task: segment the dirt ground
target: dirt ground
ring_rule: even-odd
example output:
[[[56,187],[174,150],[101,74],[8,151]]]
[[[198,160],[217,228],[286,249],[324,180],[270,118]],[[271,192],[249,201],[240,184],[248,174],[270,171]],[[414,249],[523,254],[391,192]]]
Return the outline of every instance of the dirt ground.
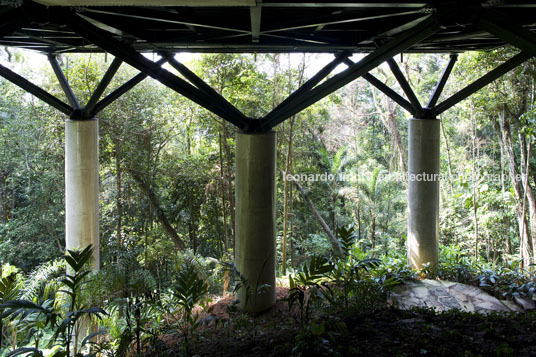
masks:
[[[189,354],[201,356],[288,356],[292,355],[313,356],[536,356],[536,312],[480,315],[454,311],[439,314],[424,309],[405,311],[389,308],[366,313],[338,314],[323,317],[315,322],[326,326],[320,333],[300,334],[301,329],[297,312],[290,313],[285,299],[288,294],[288,288],[277,288],[277,304],[269,310],[257,316],[251,316],[229,311],[234,297],[229,296],[214,302],[203,313],[205,324],[200,328],[198,337],[191,345]],[[180,346],[181,341],[168,341],[168,345]],[[186,351],[174,346],[176,355]],[[311,323],[304,326],[311,332]]]

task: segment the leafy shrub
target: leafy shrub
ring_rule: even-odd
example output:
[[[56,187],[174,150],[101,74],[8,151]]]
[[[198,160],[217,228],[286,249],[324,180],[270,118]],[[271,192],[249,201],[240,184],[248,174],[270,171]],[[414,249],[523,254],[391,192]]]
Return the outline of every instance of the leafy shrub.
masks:
[[[63,302],[57,295],[54,300],[46,300],[41,303],[20,299],[6,301],[0,304],[0,309],[6,309],[5,317],[19,318],[19,323],[23,321],[28,324],[34,325],[39,332],[47,328],[52,329],[53,334],[48,342],[48,346],[53,349],[52,357],[70,356],[72,347],[75,353],[89,342],[97,333],[89,334],[78,344],[78,338],[81,328],[90,321],[86,319],[92,316],[100,319],[106,312],[100,308],[84,306],[78,298],[82,292],[82,288],[87,282],[87,277],[91,272],[87,267],[89,261],[92,257],[92,248],[90,246],[79,252],[70,250],[64,258],[70,269],[61,279],[62,289],[58,291],[65,294],[67,298]],[[42,351],[37,347],[22,347],[12,352],[9,356],[14,356],[24,354],[36,356],[43,356]],[[39,338],[43,336],[38,334],[36,337],[35,346],[39,346]]]

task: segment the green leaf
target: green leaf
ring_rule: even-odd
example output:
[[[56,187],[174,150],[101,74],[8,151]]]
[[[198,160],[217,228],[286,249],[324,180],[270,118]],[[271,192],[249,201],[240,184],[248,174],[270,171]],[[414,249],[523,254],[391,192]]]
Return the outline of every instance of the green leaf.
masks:
[[[312,323],[311,324],[311,333],[312,331],[313,335],[318,336],[322,335],[325,331],[325,328],[324,323],[318,323],[320,324]]]

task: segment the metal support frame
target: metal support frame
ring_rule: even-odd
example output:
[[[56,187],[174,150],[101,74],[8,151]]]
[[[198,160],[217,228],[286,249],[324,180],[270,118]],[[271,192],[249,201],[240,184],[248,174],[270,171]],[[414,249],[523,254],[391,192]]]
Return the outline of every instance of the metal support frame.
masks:
[[[536,56],[536,34],[522,27],[503,19],[504,17],[489,9],[484,15],[484,16],[477,24],[478,27],[500,38],[525,52],[529,52],[532,56]]]
[[[269,122],[276,124],[281,122],[311,105],[368,72],[383,62],[426,38],[436,32],[439,28],[439,24],[437,20],[432,14],[423,18],[418,24],[386,43],[346,70],[334,76],[307,92],[307,94],[293,101],[275,118]],[[267,127],[265,119],[262,119],[263,126]]]
[[[295,91],[262,119],[265,127],[272,127],[280,123],[277,118],[281,118],[279,114],[285,111],[293,102],[302,98],[307,95],[308,92],[331,73],[336,67],[347,59],[350,54],[348,53],[343,53],[335,58],[335,59],[324,67]]]
[[[96,88],[87,103],[83,111],[87,115],[92,115],[94,110],[95,106],[109,84],[118,70],[122,63],[122,62],[119,58],[115,57]]]
[[[1,38],[18,30],[22,27],[21,20],[21,12],[20,8],[14,8],[0,13],[0,38]]]
[[[60,67],[59,63],[54,55],[48,55],[48,59],[59,82],[59,83],[71,106],[75,110],[80,110],[81,108],[79,103],[77,99],[68,82],[68,81]]]
[[[299,112],[361,76],[409,112],[415,117],[435,117],[523,62],[536,53],[536,34],[528,30],[504,20],[494,10],[485,10],[482,17],[475,23],[478,27],[520,48],[522,52],[442,102],[437,104],[457,59],[457,55],[451,55],[449,62],[437,83],[427,105],[423,107],[393,57],[438,31],[440,26],[434,14],[424,16],[405,25],[404,30],[356,63],[348,59],[349,53],[340,54],[263,118],[259,119],[248,118],[194,73],[175,59],[171,53],[161,53],[163,59],[155,63],[146,58],[132,47],[118,40],[111,34],[100,29],[75,10],[65,9],[56,11],[67,20],[69,27],[82,37],[115,56],[113,61],[85,107],[81,107],[54,55],[49,55],[49,60],[70,105],[66,104],[5,67],[0,66],[0,75],[11,81],[66,114],[78,113],[81,118],[93,116],[143,80],[148,76],[152,77],[246,132],[267,131]],[[99,101],[102,95],[120,66],[123,60],[142,72]],[[406,98],[369,73],[373,69],[386,60],[406,97]],[[251,7],[251,31],[241,31],[245,35],[250,34],[254,41],[263,33],[260,28],[261,8],[261,0],[256,0],[257,6]],[[18,12],[10,19],[12,12],[0,14],[0,18],[6,18],[5,24],[0,25],[0,36],[12,32],[11,26],[20,27],[22,15]],[[186,80],[160,67],[167,60]],[[346,70],[327,79],[336,67],[343,62],[348,66]]]
[[[411,103],[380,80],[370,73],[368,73],[362,76],[366,80],[371,84],[405,109],[412,114],[414,114],[415,110]],[[344,63],[350,66],[355,64],[351,59],[345,59]]]
[[[368,72],[367,74],[362,77],[385,94],[390,98],[409,112],[413,115],[416,115],[415,109],[409,101],[408,101],[377,78]]]
[[[525,52],[521,52],[496,68],[461,90],[439,104],[434,109],[435,115],[438,115],[465,99],[477,91],[500,77],[532,57],[531,55]]]
[[[59,99],[32,83],[26,79],[7,68],[0,64],[0,75],[9,81],[50,105],[61,112],[67,115],[71,115],[73,108]]]
[[[429,119],[433,119],[438,115],[449,109],[482,88],[500,77],[532,57],[530,53],[525,52],[521,52],[496,68],[443,101],[440,104],[436,104],[439,99],[448,79],[457,60],[457,55],[451,55],[448,63],[437,84],[431,96],[427,106],[424,108],[415,106],[370,73],[363,75],[364,78],[410,113],[416,118]],[[406,95],[413,92],[403,74],[399,71],[398,66],[392,66],[393,72],[397,78],[402,88],[406,87],[401,83],[406,83],[407,87],[405,91]],[[347,59],[345,63],[350,66],[354,64],[351,60]]]
[[[441,94],[455,64],[458,58],[458,55],[455,54],[451,55],[447,66],[442,74],[440,79],[438,82],[428,103],[427,108],[434,108]]]
[[[131,79],[123,84],[97,103],[93,109],[93,115],[95,115],[101,111],[124,94],[148,77],[148,75],[142,72],[141,72],[135,76]],[[155,63],[159,66],[163,65],[167,61],[164,59],[161,59]]]
[[[211,97],[213,101],[223,108],[225,108],[231,113],[238,117],[243,116],[241,112],[224,98],[224,97],[211,87],[194,73],[181,63],[176,60],[173,55],[162,51],[161,56],[166,59],[168,63],[180,73],[189,81],[200,90],[204,92]]]
[[[399,84],[406,96],[409,100],[413,107],[415,112],[415,115],[419,116],[423,109],[421,105],[419,100],[412,89],[411,86],[400,69],[398,65],[394,59],[390,57],[387,62],[392,72]]]
[[[100,101],[96,103],[113,78],[119,67],[122,61],[116,57],[92,94],[88,103],[83,109],[78,108],[74,108],[11,70],[0,64],[0,76],[9,81],[48,104],[62,113],[72,117],[72,119],[90,119],[121,96],[127,92],[148,76],[144,73],[140,73],[115,90]],[[64,83],[68,93],[72,93],[73,98],[76,100],[71,88],[66,80]],[[167,61],[164,58],[155,63],[161,65]],[[60,79],[63,75],[58,63],[58,68],[61,74]]]
[[[130,47],[117,40],[108,33],[99,29],[79,16],[73,16],[73,13],[67,12],[66,17],[70,19],[69,25],[76,33],[127,63],[150,76],[165,85],[193,101],[231,123],[240,128],[246,128],[251,120],[244,115],[237,116],[235,111],[231,112],[219,103],[214,103],[213,98],[201,90],[149,60]]]

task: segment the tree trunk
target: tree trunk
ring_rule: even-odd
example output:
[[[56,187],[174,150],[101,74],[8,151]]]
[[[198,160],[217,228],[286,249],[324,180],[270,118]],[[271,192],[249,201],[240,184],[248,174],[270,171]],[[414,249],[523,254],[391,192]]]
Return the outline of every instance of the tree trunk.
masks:
[[[449,175],[449,180],[450,190],[451,196],[453,193],[453,185],[452,178],[453,180],[450,152],[450,148],[448,138],[447,138],[443,122],[442,120],[440,124],[442,132],[444,141],[446,146],[447,159],[447,163]]]
[[[7,207],[8,193],[7,179],[8,175],[7,172],[0,172],[0,197],[1,203],[0,207],[1,207],[0,217],[1,223],[6,223],[8,219],[8,211]]]
[[[221,131],[218,136],[219,138],[219,155],[220,173],[221,193],[222,208],[223,226],[223,240],[224,250],[226,254],[228,251],[228,239],[227,232],[228,234],[227,219],[226,203],[225,188],[225,177],[223,163],[222,137]]]
[[[294,186],[290,185],[289,190],[289,203],[290,207],[289,209],[290,213],[290,217],[289,219],[290,223],[289,238],[290,242],[291,262],[291,267],[294,268],[295,266],[295,258],[294,243],[293,232],[294,234],[293,217],[294,217],[293,210],[293,187]],[[291,164],[292,166],[292,161]]]
[[[477,164],[476,165],[477,157],[477,128],[476,117],[474,114],[474,108],[471,108],[472,137],[472,162],[473,184],[473,210],[474,230],[474,234],[475,244],[474,249],[475,259],[477,259],[479,252],[479,236],[478,213],[478,184],[479,178]]]
[[[530,249],[529,237],[530,237],[526,223],[526,218],[523,213],[522,205],[523,195],[523,189],[521,184],[517,178],[520,176],[517,168],[516,159],[511,138],[510,129],[510,125],[506,120],[504,110],[499,116],[499,126],[500,130],[499,135],[499,141],[503,146],[506,153],[508,164],[511,181],[513,186],[516,198],[516,211],[518,222],[520,241],[520,255],[524,266],[528,266],[530,264],[532,251]]]
[[[360,240],[362,236],[362,232],[361,213],[361,201],[362,200],[358,199],[357,206],[357,212],[358,230],[358,240]]]
[[[371,230],[371,239],[370,237],[371,243],[371,247],[373,251],[375,248],[375,241],[376,223],[376,217],[374,213],[375,212],[371,212],[372,219]]]
[[[500,151],[501,157],[501,192],[505,205],[508,205],[505,178],[505,167],[506,155],[505,151],[504,142],[502,138],[502,133],[499,122],[497,120],[493,120],[493,125],[496,132],[499,138],[498,142],[499,142]],[[505,249],[508,254],[513,254],[513,251],[511,239],[509,235],[506,235],[505,240]]]
[[[293,181],[296,186],[303,196],[313,212],[315,217],[322,227],[324,231],[327,235],[331,242],[334,253],[341,255],[343,254],[343,250],[339,241],[335,237],[329,227],[321,216],[308,194],[298,181]]]
[[[405,149],[404,149],[395,116],[395,111],[397,106],[390,99],[386,98],[387,104],[385,110],[381,108],[377,102],[376,97],[376,89],[370,85],[373,96],[373,100],[376,110],[380,117],[383,124],[391,136],[393,141],[395,144],[398,153],[400,170],[402,172],[407,172],[406,163],[407,162]]]
[[[295,116],[293,116],[289,121],[289,131],[287,143],[287,147],[286,160],[283,183],[284,183],[283,202],[283,231],[282,254],[282,274],[286,276],[287,246],[287,233],[288,227],[287,223],[288,219],[288,199],[289,187],[288,183],[287,176],[290,172],[290,168],[292,152],[292,143],[293,127]]]
[[[231,220],[231,232],[232,244],[233,250],[235,247],[235,206],[233,190],[232,179],[232,174],[233,170],[231,160],[231,152],[227,140],[228,136],[227,129],[225,121],[223,121],[223,141],[222,141],[225,152],[227,168],[226,173],[226,179],[228,195],[229,209]]]
[[[176,246],[180,250],[185,250],[186,246],[178,235],[176,231],[171,225],[167,217],[164,212],[161,208],[158,198],[156,194],[153,190],[148,182],[137,172],[131,169],[127,169],[129,173],[133,178],[139,186],[142,191],[147,195],[154,210],[154,212],[158,221],[161,225],[164,231],[172,240]]]
[[[519,137],[521,157],[521,173],[523,185],[524,192],[523,209],[525,212],[525,198],[528,203],[529,213],[530,231],[531,233],[530,242],[533,253],[536,246],[536,203],[535,196],[529,181],[530,173],[530,160],[531,150],[530,143],[526,143],[526,140],[522,133],[519,133]]]
[[[122,217],[123,213],[122,202],[122,178],[121,155],[121,142],[117,139],[115,142],[115,153],[116,175],[116,182],[117,198],[116,202],[117,220],[116,234],[117,238],[117,248],[116,262],[119,262],[119,258],[121,250],[122,244]]]

